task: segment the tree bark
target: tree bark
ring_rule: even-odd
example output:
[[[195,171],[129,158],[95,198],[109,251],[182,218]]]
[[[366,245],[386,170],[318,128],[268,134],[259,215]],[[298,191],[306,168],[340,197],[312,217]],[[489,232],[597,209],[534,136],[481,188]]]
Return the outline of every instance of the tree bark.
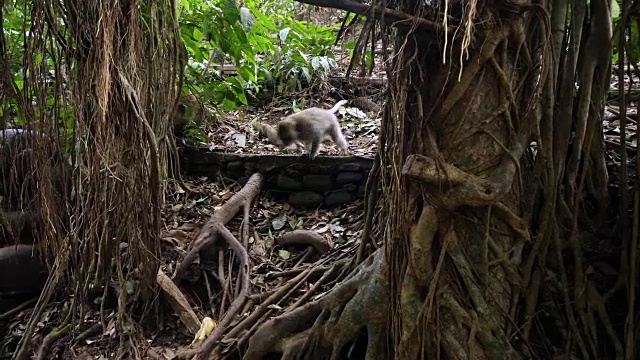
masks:
[[[583,196],[595,196],[601,209],[606,208],[607,175],[604,166],[600,120],[607,91],[610,56],[611,24],[604,0],[575,3],[571,26],[578,31],[567,32],[567,2],[519,3],[497,1],[468,4],[464,11],[453,3],[445,25],[441,14],[416,1],[373,5],[304,0],[308,3],[339,8],[384,19],[406,20],[383,24],[395,26],[394,55],[387,63],[388,91],[379,145],[380,185],[384,202],[377,226],[383,231],[385,284],[376,286],[387,295],[389,351],[385,358],[516,359],[546,355],[562,347],[585,358],[602,355],[595,346],[594,315],[589,306],[602,309],[602,300],[587,300],[580,289],[595,287],[586,277],[577,237],[577,217],[585,218],[580,206]],[[259,359],[269,351],[284,353],[284,358],[334,359],[347,341],[332,341],[327,334],[340,328],[326,321],[326,314],[335,314],[351,301],[335,301],[336,295],[348,290],[353,283],[339,285],[325,299],[276,318],[259,329],[252,338],[246,358]],[[549,310],[557,316],[552,329],[566,335],[546,341],[543,351],[530,347],[533,336],[545,336],[546,329],[534,333],[530,328],[541,306],[539,297],[563,304]],[[365,325],[373,323],[379,304],[362,303],[372,309],[356,319]],[[564,256],[571,256],[573,267],[564,266]],[[383,253],[379,251],[368,260],[377,263]],[[553,258],[554,267],[548,270],[546,258]],[[351,342],[363,336],[350,331]],[[369,347],[365,359],[377,357]],[[359,290],[370,286],[370,282],[360,281]],[[610,335],[610,341],[620,349],[619,342]],[[370,265],[362,263],[356,273]],[[568,247],[570,255],[561,252]]]

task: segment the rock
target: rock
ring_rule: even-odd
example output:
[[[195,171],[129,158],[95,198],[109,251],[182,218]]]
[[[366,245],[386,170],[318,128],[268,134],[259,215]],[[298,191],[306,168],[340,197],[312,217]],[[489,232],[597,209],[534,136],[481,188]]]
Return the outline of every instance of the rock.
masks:
[[[342,188],[346,191],[353,193],[357,191],[358,190],[358,186],[354,184],[345,184]]]
[[[288,176],[281,173],[277,176],[277,182],[276,184],[279,189],[286,190],[301,190],[303,187],[303,183],[300,181]]]
[[[363,170],[363,166],[359,163],[346,163],[339,166],[339,170],[341,171],[354,172],[358,172]]]
[[[242,161],[236,160],[237,161],[232,161],[228,162],[226,168],[228,171],[235,172],[243,172],[244,168],[244,165]]]
[[[363,178],[363,174],[359,172],[342,172],[340,173],[339,173],[336,179],[336,183],[339,187],[340,186],[347,184],[359,184],[361,183]]]
[[[302,183],[305,189],[310,190],[321,192],[329,191],[333,189],[333,183],[332,179],[330,175],[307,175],[303,177]]]
[[[254,162],[246,162],[244,166],[247,171],[255,172],[257,168],[257,164]]]
[[[327,193],[324,200],[324,204],[329,207],[332,207],[344,204],[350,203],[353,199],[352,195],[348,192],[344,190],[338,190]]]
[[[0,282],[0,294],[35,294],[41,291],[47,279],[47,275],[37,252],[32,253],[34,247],[30,245],[13,245],[0,248],[0,272],[2,280]]]
[[[259,162],[257,165],[257,171],[264,174],[265,173],[271,173],[272,171],[280,168],[280,165],[268,162]]]
[[[323,196],[315,192],[305,191],[299,192],[293,193],[289,196],[288,203],[294,207],[303,208],[314,208],[320,206],[323,200]]]
[[[304,162],[299,162],[290,164],[287,168],[287,171],[292,172],[302,173],[323,174],[327,174],[331,172],[332,167],[328,165],[324,165],[318,164],[317,159],[312,162],[308,160]]]
[[[365,185],[362,185],[358,187],[357,195],[358,194],[360,196],[364,196],[365,194],[366,189]]]

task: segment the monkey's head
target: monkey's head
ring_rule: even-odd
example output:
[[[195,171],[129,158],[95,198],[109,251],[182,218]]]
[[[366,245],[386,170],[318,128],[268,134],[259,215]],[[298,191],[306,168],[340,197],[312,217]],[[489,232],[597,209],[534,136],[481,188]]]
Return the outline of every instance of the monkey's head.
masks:
[[[297,134],[294,128],[294,124],[290,122],[286,121],[280,121],[277,126],[277,133],[279,138],[285,147],[289,145],[294,142],[297,138]]]

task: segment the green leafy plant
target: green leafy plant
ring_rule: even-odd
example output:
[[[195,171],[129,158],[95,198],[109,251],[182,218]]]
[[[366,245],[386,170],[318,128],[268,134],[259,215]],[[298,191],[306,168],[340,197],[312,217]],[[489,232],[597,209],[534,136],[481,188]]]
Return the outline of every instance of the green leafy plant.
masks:
[[[248,103],[248,97],[257,96],[260,92],[281,93],[292,90],[299,90],[306,86],[312,85],[315,79],[324,80],[337,65],[331,47],[335,38],[332,28],[320,27],[293,20],[293,1],[271,0],[266,2],[248,1],[243,8],[228,0],[219,0],[211,3],[200,0],[183,0],[181,11],[181,29],[184,43],[189,54],[189,60],[186,71],[186,85],[193,92],[222,106],[223,110],[231,110],[239,105]],[[218,65],[233,64],[237,73],[227,76],[212,62]]]

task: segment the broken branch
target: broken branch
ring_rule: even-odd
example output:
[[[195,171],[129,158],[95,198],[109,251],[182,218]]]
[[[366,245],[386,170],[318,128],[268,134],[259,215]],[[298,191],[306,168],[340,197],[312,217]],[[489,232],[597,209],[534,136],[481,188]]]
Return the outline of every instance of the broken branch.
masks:
[[[157,275],[157,281],[166,296],[168,301],[174,310],[178,315],[183,324],[184,324],[192,335],[197,333],[200,327],[200,321],[185,297],[175,284],[160,268]]]

